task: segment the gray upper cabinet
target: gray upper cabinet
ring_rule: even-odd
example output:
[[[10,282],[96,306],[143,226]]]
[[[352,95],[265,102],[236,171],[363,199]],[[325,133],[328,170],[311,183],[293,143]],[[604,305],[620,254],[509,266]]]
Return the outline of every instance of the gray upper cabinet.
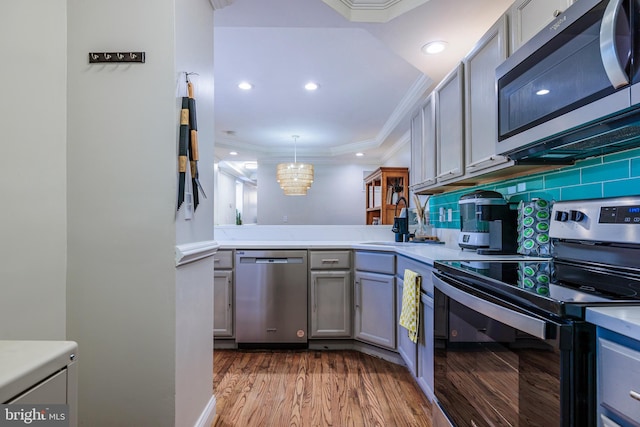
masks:
[[[437,179],[438,183],[446,183],[464,175],[464,89],[463,66],[461,62],[434,90],[436,98],[436,127]]]
[[[435,95],[431,94],[422,107],[412,120],[411,135],[411,170],[410,174],[411,184],[411,190],[415,192],[423,188],[436,184],[437,165],[436,158],[436,131],[435,108]]]
[[[422,182],[422,155],[423,149],[422,144],[423,144],[422,140],[423,118],[422,109],[420,109],[416,115],[411,119],[411,154],[410,177],[410,188],[413,188]]]
[[[496,155],[497,133],[497,123],[496,67],[507,58],[507,19],[504,14],[491,28],[464,59],[465,89],[465,149],[466,171],[468,176],[508,166],[514,163],[504,156]]]
[[[546,25],[550,23],[553,19],[569,7],[576,0],[516,0],[509,10],[511,39],[510,48],[510,53],[514,52],[535,35]]]

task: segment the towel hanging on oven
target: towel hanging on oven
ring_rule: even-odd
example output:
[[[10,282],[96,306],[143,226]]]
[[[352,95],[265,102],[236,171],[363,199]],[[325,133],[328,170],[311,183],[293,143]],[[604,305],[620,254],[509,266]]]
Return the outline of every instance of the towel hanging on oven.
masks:
[[[419,310],[421,283],[421,276],[417,273],[409,269],[405,269],[404,273],[402,303],[402,308],[400,316],[399,324],[408,330],[408,335],[412,342],[417,343],[419,319]]]

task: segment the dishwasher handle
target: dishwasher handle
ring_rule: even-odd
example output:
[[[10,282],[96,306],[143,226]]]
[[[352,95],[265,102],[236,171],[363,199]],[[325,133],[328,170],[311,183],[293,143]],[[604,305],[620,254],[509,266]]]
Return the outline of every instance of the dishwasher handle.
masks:
[[[303,264],[303,258],[299,257],[242,257],[239,259],[239,263],[244,264],[259,264],[263,265],[284,264]]]
[[[258,264],[287,264],[288,262],[288,258],[255,258],[255,263]]]

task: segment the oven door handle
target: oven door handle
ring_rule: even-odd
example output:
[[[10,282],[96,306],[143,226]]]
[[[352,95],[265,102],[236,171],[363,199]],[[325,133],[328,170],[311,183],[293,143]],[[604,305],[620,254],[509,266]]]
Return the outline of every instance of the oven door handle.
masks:
[[[492,319],[494,319],[516,329],[527,333],[539,339],[547,339],[547,322],[543,320],[512,310],[470,294],[442,280],[438,275],[434,273],[433,278],[435,287],[450,298]]]

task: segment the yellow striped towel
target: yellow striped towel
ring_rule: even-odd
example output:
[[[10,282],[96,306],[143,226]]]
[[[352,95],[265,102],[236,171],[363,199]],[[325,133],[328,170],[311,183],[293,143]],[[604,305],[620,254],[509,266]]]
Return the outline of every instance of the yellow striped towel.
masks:
[[[417,273],[409,269],[405,269],[404,274],[402,302],[402,307],[399,324],[408,330],[408,335],[412,342],[417,343],[419,318],[419,308],[421,284],[421,276]]]

